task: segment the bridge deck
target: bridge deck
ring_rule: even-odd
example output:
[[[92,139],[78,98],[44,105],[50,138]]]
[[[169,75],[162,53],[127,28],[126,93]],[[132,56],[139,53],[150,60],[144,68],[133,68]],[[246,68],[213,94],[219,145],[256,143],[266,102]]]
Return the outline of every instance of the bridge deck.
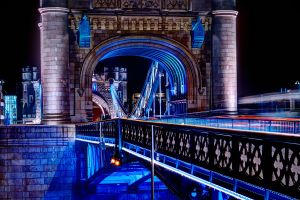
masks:
[[[229,116],[224,115],[224,116],[207,117],[203,118],[191,117],[177,117],[158,119],[152,120],[150,121],[157,122],[176,124],[182,124],[193,125],[203,127],[212,127],[226,129],[248,130],[257,131],[269,132],[290,133],[300,133],[300,118],[285,118],[271,117],[253,116],[239,115],[233,116]]]
[[[105,137],[105,142],[109,145],[115,145],[116,149],[122,150],[131,154],[149,161],[150,157],[151,138],[152,130],[155,138],[155,158],[159,157],[159,160],[154,161],[155,165],[159,166],[180,174],[203,184],[206,184],[236,198],[241,199],[248,198],[235,192],[236,191],[243,191],[243,187],[254,184],[260,183],[259,187],[257,186],[251,187],[255,193],[265,196],[266,194],[275,196],[273,190],[299,198],[300,191],[299,190],[300,181],[298,177],[300,173],[300,168],[298,160],[300,160],[300,136],[296,134],[273,133],[244,130],[236,130],[202,127],[186,125],[179,125],[130,120],[113,120],[109,121],[78,126],[77,136],[78,140],[95,142],[93,138],[97,138],[99,144],[100,137]],[[219,174],[232,180],[236,180],[237,184],[233,183],[234,187],[229,189],[210,183],[210,176],[207,180],[199,178],[196,172],[200,169],[204,169],[210,173]],[[281,194],[281,198],[288,198]]]

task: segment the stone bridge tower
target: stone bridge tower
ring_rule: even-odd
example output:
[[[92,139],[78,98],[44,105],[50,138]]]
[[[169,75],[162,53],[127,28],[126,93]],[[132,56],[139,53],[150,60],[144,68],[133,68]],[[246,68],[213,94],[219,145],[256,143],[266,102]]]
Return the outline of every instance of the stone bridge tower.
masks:
[[[40,26],[41,34],[41,74],[43,90],[43,124],[55,124],[90,120],[92,116],[92,90],[91,86],[93,72],[99,61],[116,56],[139,56],[158,61],[169,73],[175,96],[174,99],[186,100],[189,112],[220,109],[226,111],[235,112],[237,108],[236,61],[236,15],[234,0],[41,0],[40,6],[41,20]]]

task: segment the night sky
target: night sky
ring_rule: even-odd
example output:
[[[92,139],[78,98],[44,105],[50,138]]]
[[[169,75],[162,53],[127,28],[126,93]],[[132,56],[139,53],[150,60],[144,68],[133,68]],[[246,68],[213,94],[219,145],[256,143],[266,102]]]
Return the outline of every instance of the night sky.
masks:
[[[239,12],[238,21],[238,90],[239,96],[251,95],[266,92],[279,91],[281,87],[293,88],[296,80],[300,80],[299,65],[299,60],[298,49],[300,45],[299,38],[300,33],[298,25],[298,12],[297,7],[287,1],[285,6],[281,1],[255,0],[237,0],[237,8]],[[5,1],[1,2],[1,32],[2,36],[1,47],[4,51],[1,55],[0,79],[3,79],[6,83],[4,87],[6,94],[14,94],[16,91],[16,82],[21,82],[21,67],[28,65],[40,66],[40,53],[39,46],[40,40],[38,24],[40,19],[37,9],[39,5],[39,0],[31,0],[27,1]],[[11,13],[4,12],[11,11]]]

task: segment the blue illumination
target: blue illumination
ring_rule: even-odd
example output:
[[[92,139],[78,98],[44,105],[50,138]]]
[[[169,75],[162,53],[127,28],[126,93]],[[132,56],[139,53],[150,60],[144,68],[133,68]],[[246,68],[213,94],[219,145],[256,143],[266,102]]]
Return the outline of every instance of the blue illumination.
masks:
[[[154,160],[154,164],[157,166],[159,166],[175,173],[185,177],[191,180],[193,180],[201,184],[205,185],[223,193],[233,197],[237,199],[244,200],[250,200],[252,199],[241,194],[235,192],[223,187],[216,184],[203,179],[190,174],[186,172],[170,166],[164,163]],[[122,147],[122,150],[129,153],[133,155],[149,162],[151,162],[151,160],[150,158],[133,151],[124,147]]]
[[[112,83],[110,86],[110,90],[113,102],[114,108],[116,113],[116,117],[121,117],[119,118],[125,117],[127,116],[121,100],[120,99],[116,91],[114,84]]]
[[[79,28],[79,46],[82,47],[86,47],[86,48],[90,47],[90,25],[88,17],[85,15],[84,15],[80,23]]]
[[[109,52],[98,60],[101,61],[112,57],[123,56],[138,56],[150,59],[160,63],[160,66],[168,73],[171,87],[172,97],[180,94],[182,95],[186,94],[186,90],[187,86],[186,81],[186,77],[187,77],[185,69],[182,63],[176,56],[171,53],[164,50],[153,48],[154,47],[144,46],[138,44],[133,46],[115,49]],[[117,46],[123,43],[117,42],[104,47],[100,50],[104,51],[107,47],[108,48],[112,46]],[[175,85],[176,82],[176,87]]]
[[[17,96],[7,95],[5,96],[4,97],[5,106],[4,104],[5,116],[5,121],[4,119],[5,125],[16,124],[17,120]]]
[[[93,82],[92,85],[92,90],[93,92],[97,92],[97,83]]]
[[[99,161],[100,157],[100,150],[97,146],[89,144],[88,143],[87,150],[87,176],[88,178],[95,174],[95,172],[96,172],[100,169],[100,165]]]
[[[197,21],[192,22],[192,30],[191,34],[192,38],[192,48],[201,48],[204,40],[205,32],[204,27],[203,29],[201,18],[199,17],[198,16]]]
[[[130,116],[133,118],[134,118],[142,117],[142,115],[149,111],[151,106],[153,102],[153,98],[152,98],[155,94],[157,90],[159,83],[159,74],[161,71],[161,69],[158,63],[159,62],[153,62],[147,74],[144,85],[142,90],[141,95],[139,99]]]

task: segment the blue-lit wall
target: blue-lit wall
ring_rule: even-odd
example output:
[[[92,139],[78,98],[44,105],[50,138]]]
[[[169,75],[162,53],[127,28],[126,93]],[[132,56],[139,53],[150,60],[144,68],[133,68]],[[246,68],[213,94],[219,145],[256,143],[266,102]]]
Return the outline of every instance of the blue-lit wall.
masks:
[[[8,125],[12,124],[16,124],[17,120],[17,98],[16,96],[8,95],[6,96],[4,96],[5,106],[4,105],[5,119],[5,124]]]
[[[74,139],[75,133],[75,127],[71,125],[63,126],[21,126],[0,126],[0,183],[0,199],[72,199],[73,191],[73,187],[76,181],[76,163]],[[3,141],[10,140],[10,144]]]

